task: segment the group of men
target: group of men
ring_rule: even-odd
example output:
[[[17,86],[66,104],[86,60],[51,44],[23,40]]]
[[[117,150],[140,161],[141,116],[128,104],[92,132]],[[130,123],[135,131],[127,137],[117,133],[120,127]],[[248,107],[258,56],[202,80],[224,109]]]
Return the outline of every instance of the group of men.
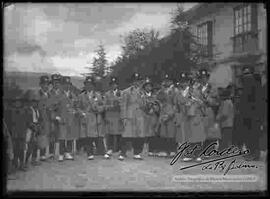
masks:
[[[150,77],[142,77],[139,73],[132,74],[130,87],[119,91],[117,77],[111,77],[110,88],[107,92],[96,91],[96,78],[89,76],[85,78],[83,91],[77,93],[73,88],[70,77],[53,74],[51,79],[47,76],[40,76],[40,88],[38,92],[28,91],[23,95],[12,99],[10,105],[5,107],[4,121],[6,134],[12,139],[13,151],[13,165],[21,169],[25,169],[28,159],[32,155],[32,165],[41,164],[37,159],[37,150],[40,149],[40,160],[44,161],[48,158],[55,157],[55,151],[56,143],[59,143],[59,150],[58,161],[73,160],[77,150],[83,149],[87,154],[88,160],[93,160],[95,155],[101,155],[107,159],[112,158],[112,153],[117,152],[119,160],[125,160],[129,142],[133,151],[133,159],[138,160],[143,160],[142,154],[144,146],[148,146],[148,155],[173,157],[182,143],[187,142],[192,146],[206,147],[213,141],[219,143],[219,150],[226,148],[235,143],[239,148],[248,147],[256,158],[259,147],[255,142],[259,132],[262,128],[262,119],[253,123],[257,100],[250,101],[249,97],[241,98],[244,94],[239,98],[242,103],[246,102],[248,107],[253,107],[249,110],[245,109],[245,105],[240,106],[240,115],[235,113],[235,103],[238,96],[233,96],[231,86],[224,89],[220,88],[218,93],[209,83],[209,74],[207,70],[203,69],[194,74],[183,72],[179,74],[179,78],[173,79],[166,75],[161,83],[161,87],[156,88]],[[196,151],[189,156],[183,157],[183,161],[203,161]],[[243,71],[244,76],[248,76],[252,73],[247,66]],[[248,136],[235,137],[234,133],[238,135],[244,130]],[[246,115],[246,111],[254,112]],[[235,123],[236,119],[238,123],[236,129]],[[23,153],[26,148],[27,153]],[[250,124],[254,125],[248,128]]]

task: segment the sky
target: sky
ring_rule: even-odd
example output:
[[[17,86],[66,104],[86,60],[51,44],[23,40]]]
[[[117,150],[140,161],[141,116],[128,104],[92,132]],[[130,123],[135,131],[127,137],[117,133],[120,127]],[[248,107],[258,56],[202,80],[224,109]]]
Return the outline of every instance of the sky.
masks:
[[[176,7],[177,3],[33,3],[17,3],[5,8],[4,13],[4,68],[8,71],[39,72],[46,72],[48,73],[59,72],[64,75],[79,76],[83,73],[88,72],[86,66],[91,66],[92,59],[95,55],[95,50],[100,43],[104,43],[107,59],[111,64],[121,53],[121,46],[120,35],[124,35],[137,28],[153,28],[160,32],[160,38],[169,33],[170,19],[171,13]],[[184,3],[184,8],[187,10],[197,4],[195,3]]]

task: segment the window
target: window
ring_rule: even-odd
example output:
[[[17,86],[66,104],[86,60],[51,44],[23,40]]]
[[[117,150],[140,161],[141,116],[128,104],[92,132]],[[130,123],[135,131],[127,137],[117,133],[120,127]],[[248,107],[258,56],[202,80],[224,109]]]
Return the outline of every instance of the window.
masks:
[[[211,56],[212,56],[212,21],[208,21],[208,22],[202,24],[197,27],[197,32],[198,42],[201,44],[202,50],[203,55],[208,57]]]
[[[258,42],[257,33],[256,35],[257,29],[257,15],[256,4],[243,4],[240,6],[235,8],[234,11],[234,38],[233,36],[234,42],[234,52],[237,53],[241,52],[245,52],[258,49],[257,48]]]

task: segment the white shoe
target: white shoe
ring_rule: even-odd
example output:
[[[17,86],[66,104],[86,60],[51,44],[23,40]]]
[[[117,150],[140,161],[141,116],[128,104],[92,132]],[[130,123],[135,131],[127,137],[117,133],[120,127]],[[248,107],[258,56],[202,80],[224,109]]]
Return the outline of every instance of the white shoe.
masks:
[[[88,160],[93,160],[94,159],[94,155],[90,155],[89,157],[88,155]]]
[[[59,157],[58,161],[60,162],[64,161],[64,156],[63,155],[59,155]]]
[[[113,151],[111,150],[110,149],[107,153],[109,156],[112,155]]]
[[[202,162],[202,158],[199,157],[197,158],[196,159],[197,162]]]
[[[74,160],[73,156],[69,153],[66,153],[65,155],[65,159],[70,160]]]
[[[170,157],[174,157],[176,153],[175,152],[171,152],[170,155]]]
[[[142,160],[142,159],[141,155],[134,155],[133,159],[134,158],[135,159]]]
[[[110,156],[107,154],[105,154],[104,157],[106,159],[110,159]]]
[[[154,156],[154,153],[153,152],[149,152],[148,155],[149,156]]]
[[[167,153],[165,152],[162,152],[158,153],[158,156],[161,157],[166,157],[167,155]]]
[[[46,157],[45,156],[41,156],[40,159],[41,161],[45,161],[46,159]]]
[[[118,160],[122,160],[120,161],[124,160],[124,157],[122,155],[119,155]]]
[[[186,157],[182,159],[184,160],[182,161],[187,162],[192,160],[192,158],[190,158]]]

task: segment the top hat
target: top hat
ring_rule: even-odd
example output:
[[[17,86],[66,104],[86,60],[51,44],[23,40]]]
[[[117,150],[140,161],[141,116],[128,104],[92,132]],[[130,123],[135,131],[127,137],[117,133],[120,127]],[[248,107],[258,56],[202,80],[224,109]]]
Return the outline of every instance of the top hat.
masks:
[[[118,79],[115,77],[111,77],[109,85],[110,83],[110,85],[114,84],[118,84]]]
[[[50,80],[48,76],[46,75],[44,75],[40,77],[40,84],[49,84],[50,82]]]

